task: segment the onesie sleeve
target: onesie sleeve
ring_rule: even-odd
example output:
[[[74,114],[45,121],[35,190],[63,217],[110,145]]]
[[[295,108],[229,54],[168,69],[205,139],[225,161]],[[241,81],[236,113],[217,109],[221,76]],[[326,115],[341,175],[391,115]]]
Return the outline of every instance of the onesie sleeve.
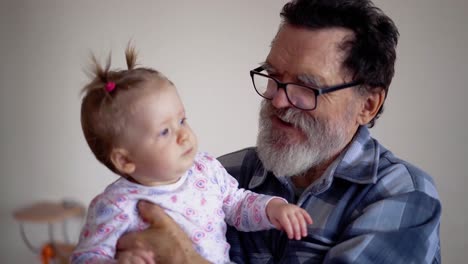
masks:
[[[266,214],[266,207],[269,201],[276,197],[267,195],[259,194],[238,187],[238,183],[236,179],[231,176],[225,169],[217,159],[213,158],[213,168],[216,179],[223,197],[223,207],[222,207],[226,217],[225,221],[230,225],[234,226],[238,231],[256,231],[270,229],[274,227],[269,220]]]
[[[115,258],[117,240],[126,232],[135,218],[131,204],[124,196],[103,193],[95,198],[91,203],[88,209],[87,220],[81,231],[79,242],[70,259],[72,264],[85,263],[117,263]]]

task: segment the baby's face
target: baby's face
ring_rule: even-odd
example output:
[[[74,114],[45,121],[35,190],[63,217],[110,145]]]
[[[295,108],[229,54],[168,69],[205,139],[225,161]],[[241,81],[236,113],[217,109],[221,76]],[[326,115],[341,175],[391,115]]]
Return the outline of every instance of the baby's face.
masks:
[[[145,94],[139,98],[131,112],[131,117],[128,122],[127,145],[126,149],[129,151],[129,157],[135,166],[135,170],[131,175],[133,179],[144,185],[151,186],[167,184],[177,181],[193,164],[194,158],[197,151],[197,139],[186,120],[185,110],[175,87],[168,82],[154,81],[156,82],[150,82],[146,85],[158,85],[158,89],[145,89]]]

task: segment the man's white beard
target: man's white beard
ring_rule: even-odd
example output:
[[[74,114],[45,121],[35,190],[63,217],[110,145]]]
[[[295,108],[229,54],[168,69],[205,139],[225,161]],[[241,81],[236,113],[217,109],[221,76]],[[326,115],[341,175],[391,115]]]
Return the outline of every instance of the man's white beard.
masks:
[[[329,121],[315,118],[305,112],[295,108],[277,109],[272,106],[270,101],[263,101],[260,109],[259,132],[257,138],[257,149],[258,155],[263,164],[264,168],[272,172],[278,177],[299,175],[305,173],[310,169],[328,160],[339,152],[347,144],[346,139],[347,134],[345,130],[346,119]],[[289,143],[288,138],[288,134],[284,131],[275,130],[272,126],[271,116],[275,116],[299,129],[305,134],[307,139],[302,142]]]

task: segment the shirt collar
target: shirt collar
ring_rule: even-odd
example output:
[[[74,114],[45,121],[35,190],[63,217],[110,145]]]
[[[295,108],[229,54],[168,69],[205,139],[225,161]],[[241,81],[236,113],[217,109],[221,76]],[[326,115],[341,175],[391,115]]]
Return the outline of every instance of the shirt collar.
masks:
[[[378,158],[379,160],[380,147],[378,143],[375,139],[371,138],[369,130],[366,126],[360,126],[354,138],[351,143],[343,154],[341,160],[338,164],[334,173],[334,177],[341,178],[356,183],[364,184],[375,183],[377,180]]]
[[[337,158],[320,178],[323,179],[331,179],[333,177],[341,178],[354,183],[364,184],[375,183],[377,179],[377,174],[379,151],[379,145],[376,140],[371,138],[369,130],[366,126],[360,126],[355,136],[346,150]],[[261,165],[255,172],[249,183],[249,188],[251,189],[259,186],[264,183],[264,182],[267,177],[267,172]],[[330,186],[328,185],[332,182],[327,180],[321,184]],[[323,186],[322,189],[327,187]]]

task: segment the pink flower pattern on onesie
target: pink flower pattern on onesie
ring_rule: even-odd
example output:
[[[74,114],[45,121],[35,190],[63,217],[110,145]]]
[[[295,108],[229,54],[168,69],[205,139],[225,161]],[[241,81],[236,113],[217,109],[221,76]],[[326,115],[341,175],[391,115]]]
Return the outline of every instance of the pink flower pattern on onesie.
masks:
[[[115,256],[115,249],[118,238],[126,232],[145,229],[149,226],[139,217],[136,205],[139,200],[147,200],[162,206],[166,211],[182,228],[192,240],[195,248],[204,258],[214,263],[229,263],[229,245],[225,239],[226,223],[232,225],[242,231],[254,231],[274,228],[266,216],[265,210],[267,202],[273,197],[253,193],[243,189],[238,189],[238,183],[222,166],[216,159],[205,153],[198,153],[192,166],[178,182],[170,185],[151,187],[139,185],[121,178],[110,185],[90,203],[87,220],[82,230],[79,243],[71,259],[71,263],[116,263]]]

